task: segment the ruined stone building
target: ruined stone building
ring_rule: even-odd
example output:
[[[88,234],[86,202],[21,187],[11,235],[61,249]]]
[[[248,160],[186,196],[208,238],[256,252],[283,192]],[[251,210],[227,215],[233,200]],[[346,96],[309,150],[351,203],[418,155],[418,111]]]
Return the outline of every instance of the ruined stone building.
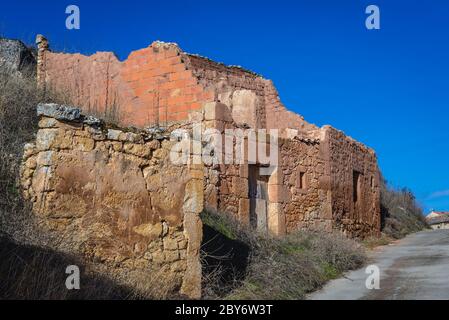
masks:
[[[185,53],[176,44],[155,42],[146,48],[132,52],[125,61],[119,61],[112,52],[100,52],[90,56],[51,52],[45,38],[38,36],[37,78],[39,84],[47,89],[65,93],[80,110],[52,105],[41,105],[38,110],[41,117],[36,141],[26,147],[24,158],[23,183],[26,196],[33,201],[34,212],[44,217],[46,228],[63,231],[80,238],[72,241],[85,255],[116,267],[145,268],[156,265],[166,266],[169,273],[178,279],[181,292],[197,298],[200,293],[201,268],[198,255],[201,242],[201,222],[199,215],[203,209],[229,214],[259,231],[279,235],[302,229],[340,230],[351,237],[364,237],[380,233],[380,204],[379,169],[374,151],[330,126],[317,127],[284,107],[272,82],[239,67],[227,66],[196,55]],[[243,163],[194,163],[178,166],[169,161],[172,148],[182,138],[174,139],[171,133],[181,128],[189,130],[198,123],[204,128],[218,129],[224,142],[230,129],[255,130],[266,129],[266,133],[256,135],[256,140],[267,139],[267,149],[277,148],[279,156],[275,166],[260,157],[252,158],[246,153]],[[89,113],[115,119],[120,124],[114,127],[100,122]],[[270,129],[278,129],[278,140],[267,138]],[[193,147],[187,157],[194,158],[197,152]],[[243,146],[251,139],[245,137]],[[228,149],[221,155],[226,157]]]

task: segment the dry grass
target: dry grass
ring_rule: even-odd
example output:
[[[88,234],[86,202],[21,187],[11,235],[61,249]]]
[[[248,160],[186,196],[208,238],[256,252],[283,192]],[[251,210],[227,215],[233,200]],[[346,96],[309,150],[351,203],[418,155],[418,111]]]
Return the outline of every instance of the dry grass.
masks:
[[[380,237],[370,237],[363,240],[362,243],[367,249],[373,249],[379,246],[382,246],[387,245],[393,242],[395,239],[388,235],[384,233],[382,233]]]
[[[134,291],[130,290],[123,286],[119,286],[109,279],[102,276],[87,273],[85,267],[79,260],[74,257],[39,247],[21,245],[5,237],[0,237],[0,299],[50,299],[54,300],[79,299],[123,299],[140,298]],[[80,267],[81,273],[80,290],[68,290],[65,286],[66,277],[69,276],[65,272],[67,266],[76,265]]]
[[[0,235],[0,300],[8,299],[33,300],[67,300],[118,299],[122,300],[149,299],[156,300],[182,298],[174,292],[179,284],[178,279],[167,278],[166,270],[162,269],[154,270],[124,270],[119,274],[112,275],[104,265],[90,263],[74,255],[65,254],[46,247],[20,244],[5,236]],[[65,272],[68,265],[77,265],[80,269],[80,290],[68,290],[65,285],[66,280],[68,276]]]
[[[44,236],[34,230],[34,218],[27,203],[22,199],[19,181],[19,173],[22,157],[24,144],[33,140],[38,128],[38,121],[36,113],[36,106],[40,103],[52,102],[64,104],[68,102],[62,94],[48,90],[44,91],[37,87],[35,76],[33,72],[12,73],[7,69],[0,68],[0,231],[5,233],[22,242],[36,243],[36,237]],[[49,241],[42,239],[41,243]]]
[[[146,272],[146,274],[133,274],[136,283],[126,283],[126,279],[121,279],[103,276],[108,274],[106,269],[89,264],[76,257],[52,250],[52,244],[61,242],[61,236],[42,232],[37,226],[35,218],[31,211],[28,203],[22,199],[19,183],[19,172],[24,144],[33,140],[37,129],[36,105],[41,102],[71,103],[61,95],[38,89],[33,73],[21,76],[13,75],[7,70],[0,68],[0,299],[137,299],[141,298],[164,299],[172,297],[173,287],[180,284],[166,280],[157,272]],[[73,263],[82,269],[81,290],[67,290],[65,286],[65,268]],[[111,114],[111,119],[116,116]]]
[[[213,228],[221,234],[247,245],[250,249],[247,263],[243,277],[235,277],[230,281],[224,282],[222,276],[224,263],[217,263],[215,269],[205,273],[206,277],[203,285],[203,291],[206,298],[243,299],[303,299],[307,293],[316,290],[329,280],[338,277],[345,271],[361,267],[365,261],[364,249],[358,244],[340,234],[331,234],[319,232],[299,231],[282,238],[276,238],[256,233],[247,229],[233,219],[223,214],[203,213],[203,223]],[[207,256],[208,252],[202,252],[203,257]],[[206,271],[208,266],[203,266]],[[206,276],[212,273],[212,277]],[[223,241],[219,241],[222,246]]]
[[[120,109],[119,105],[118,100],[117,98],[114,98],[112,102],[101,111],[100,112],[100,108],[96,107],[91,107],[87,108],[86,113],[100,119],[106,123],[110,125],[119,126],[122,119],[122,115],[119,110]],[[72,101],[68,104],[74,105]]]
[[[64,103],[63,96],[48,90],[44,91],[37,87],[35,76],[33,72],[12,73],[7,69],[0,68],[0,231],[23,243],[49,243],[48,237],[35,229],[35,222],[28,203],[23,200],[20,190],[19,174],[24,144],[33,140],[37,131],[38,121],[36,113],[37,103],[46,102]]]
[[[0,196],[0,231],[13,235],[23,234],[29,211],[25,203],[21,198],[18,180],[21,157],[24,143],[32,139],[37,129],[36,107],[37,103],[46,100],[45,94],[36,88],[35,79],[31,76],[26,76],[22,77],[0,72]]]

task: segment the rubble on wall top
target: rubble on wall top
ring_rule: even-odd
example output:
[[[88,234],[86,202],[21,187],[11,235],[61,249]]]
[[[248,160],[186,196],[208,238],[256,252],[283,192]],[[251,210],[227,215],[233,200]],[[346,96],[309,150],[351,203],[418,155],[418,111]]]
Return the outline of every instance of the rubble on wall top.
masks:
[[[48,42],[47,38],[41,34],[37,34],[36,36],[35,43],[38,44],[42,43],[43,42]]]
[[[179,56],[182,52],[182,51],[177,43],[173,42],[166,42],[158,40],[152,42],[148,48],[152,48],[153,52],[158,52],[161,50],[165,51],[174,50]],[[137,50],[132,52],[131,52],[129,56],[130,56],[134,53],[142,50]]]
[[[304,136],[297,136],[295,137],[294,138],[294,139],[310,144],[320,143],[320,140],[319,139],[303,137]]]
[[[102,120],[90,115],[85,115],[81,113],[80,109],[72,106],[65,105],[61,105],[54,103],[40,103],[37,107],[37,115],[40,117],[46,117],[53,118],[60,121],[67,122],[76,122],[85,124],[92,127],[103,127],[99,129],[105,129],[109,138],[114,140],[113,136],[128,137],[124,140],[136,140],[135,138],[131,139],[130,136],[143,138],[145,140],[149,140],[153,139],[160,140],[164,140],[170,138],[170,133],[164,129],[160,128],[146,128],[143,130],[132,127],[124,128],[119,128],[113,125],[104,126],[106,123]]]
[[[40,103],[37,107],[37,115],[40,116],[52,117],[58,120],[69,121],[75,121],[81,119],[81,114],[80,109],[64,105],[60,105],[53,103]]]
[[[155,46],[156,47],[161,47],[161,46],[165,48],[170,48],[168,47],[174,46],[179,48],[179,45],[177,43],[173,42],[166,42],[158,40],[154,41],[153,41],[150,46],[151,47]]]
[[[80,109],[75,107],[65,105],[61,105],[54,103],[40,103],[37,107],[37,115],[40,116],[50,117],[60,121],[75,122],[81,122],[91,126],[100,126],[103,122],[99,119],[90,115],[82,115]]]
[[[323,125],[321,128],[321,130],[334,130],[334,131],[339,133],[345,137],[349,142],[354,144],[360,147],[373,155],[377,155],[376,154],[375,150],[361,142],[353,138],[345,133],[345,132],[330,125]]]
[[[318,144],[322,141],[320,139],[312,136],[311,134],[302,132],[298,132],[293,138],[295,140],[296,140],[309,144]]]
[[[285,138],[292,140],[295,140],[303,142],[309,144],[318,144],[321,142],[320,138],[315,135],[313,131],[302,131],[297,129],[287,128],[282,130]]]
[[[253,71],[242,67],[243,66],[237,65],[226,65],[225,63],[216,61],[207,57],[197,54],[195,54],[184,52],[187,56],[201,59],[227,68],[233,69],[240,70],[253,76],[263,78],[263,76]]]

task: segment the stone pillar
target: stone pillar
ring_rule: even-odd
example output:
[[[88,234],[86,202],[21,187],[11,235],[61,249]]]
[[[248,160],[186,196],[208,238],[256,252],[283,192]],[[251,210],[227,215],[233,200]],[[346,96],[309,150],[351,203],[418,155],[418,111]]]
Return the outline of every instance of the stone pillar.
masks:
[[[184,204],[182,209],[184,214],[184,232],[188,240],[187,255],[187,268],[181,288],[181,293],[186,295],[193,299],[197,299],[201,298],[201,284],[202,274],[200,256],[201,243],[203,230],[200,215],[203,209],[204,199],[203,181],[204,179],[204,168],[203,164],[193,164],[188,168],[190,175],[190,179],[185,188]]]
[[[281,167],[275,167],[268,181],[268,197],[269,201],[268,206],[267,220],[268,224],[268,230],[272,235],[281,236],[286,234],[285,215],[282,209],[282,203],[284,202],[286,193],[288,192],[283,184],[283,175]]]
[[[45,71],[46,73],[45,64],[45,55],[49,48],[49,44],[47,39],[43,36],[43,35],[39,34],[36,37],[36,44],[38,49],[37,64],[37,81],[38,87],[43,88],[45,88]]]
[[[331,171],[330,158],[330,152],[331,154],[330,145],[330,134],[329,130],[331,130],[331,126],[323,126],[320,130],[320,138],[319,155],[320,159],[324,162],[324,174],[320,177],[319,182],[319,187],[322,193],[325,200],[322,204],[321,219],[324,219],[326,222],[326,230],[331,232],[335,225],[335,221],[333,218],[333,195]]]

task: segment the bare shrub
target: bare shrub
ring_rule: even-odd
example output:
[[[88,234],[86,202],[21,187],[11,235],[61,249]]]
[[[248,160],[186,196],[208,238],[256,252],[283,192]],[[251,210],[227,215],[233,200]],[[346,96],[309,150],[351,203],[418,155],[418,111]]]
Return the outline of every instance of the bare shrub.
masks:
[[[381,246],[387,245],[394,241],[394,238],[382,232],[380,237],[371,237],[365,238],[362,242],[365,247],[369,249],[372,249],[376,247]]]
[[[249,246],[250,252],[244,277],[240,278],[234,278],[225,283],[220,275],[222,264],[217,263],[215,270],[204,274],[213,276],[205,278],[203,282],[203,293],[206,298],[247,299],[303,299],[306,294],[320,288],[326,281],[338,277],[342,272],[360,267],[365,261],[364,249],[354,241],[348,239],[340,233],[331,233],[304,231],[298,231],[283,237],[278,238],[256,232],[245,227],[234,219],[224,214],[212,213],[203,213],[202,218],[204,224]],[[208,255],[203,249],[202,256]],[[203,265],[203,269],[208,267]]]
[[[5,68],[0,68],[0,230],[10,235],[15,239],[19,239],[33,243],[33,239],[43,235],[33,229],[33,216],[28,204],[22,199],[19,182],[19,174],[24,144],[34,139],[37,130],[38,122],[36,111],[36,104],[49,102],[62,103],[67,102],[62,93],[57,93],[50,90],[42,90],[37,87],[35,75],[33,71],[17,73]]]
[[[120,110],[117,94],[115,92],[114,97],[110,103],[104,108],[100,108],[97,106],[91,106],[87,107],[86,113],[95,117],[102,119],[106,123],[112,125],[118,126],[122,120]],[[71,101],[70,104],[73,105],[77,105]]]
[[[37,89],[34,77],[25,75],[21,76],[7,73],[0,73],[0,189],[0,230],[12,234],[17,234],[16,230],[22,231],[21,224],[25,221],[24,217],[27,213],[26,203],[21,198],[18,180],[19,170],[23,146],[26,141],[31,140],[37,129],[37,120],[35,108],[38,102],[45,100],[45,96],[42,91]]]

